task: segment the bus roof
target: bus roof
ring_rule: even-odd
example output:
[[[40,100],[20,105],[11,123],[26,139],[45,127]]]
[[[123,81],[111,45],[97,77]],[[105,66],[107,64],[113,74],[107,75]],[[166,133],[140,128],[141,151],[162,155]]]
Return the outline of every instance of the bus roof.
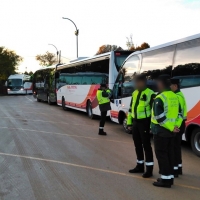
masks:
[[[43,67],[39,68],[41,69],[35,70],[38,71],[47,69],[51,69],[56,68],[56,65],[51,65],[53,66]]]
[[[7,78],[10,79],[28,79],[31,77],[29,75],[23,74],[15,74],[11,75]]]
[[[102,60],[107,59],[109,59],[109,55],[110,56],[112,52],[131,52],[129,51],[112,51],[110,52],[109,52],[93,56],[94,57],[90,57],[83,59],[72,62],[70,64],[66,64],[58,66],[57,69],[60,70],[65,68],[72,67],[77,65],[77,63],[86,64],[84,63],[89,63]]]
[[[181,39],[166,43],[150,48],[142,50],[143,51],[137,51],[131,54],[127,57],[125,61],[129,59],[131,56],[139,54],[144,53],[155,50],[166,47],[170,46],[184,42],[192,40],[199,38],[200,38],[200,33],[198,34],[187,37]]]

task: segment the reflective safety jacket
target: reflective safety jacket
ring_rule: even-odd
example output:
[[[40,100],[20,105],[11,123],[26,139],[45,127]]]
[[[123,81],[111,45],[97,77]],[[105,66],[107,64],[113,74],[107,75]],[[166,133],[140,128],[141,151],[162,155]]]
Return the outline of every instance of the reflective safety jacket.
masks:
[[[154,125],[158,125],[171,132],[173,131],[175,126],[176,126],[176,122],[179,114],[179,103],[177,95],[174,92],[170,91],[165,91],[156,96],[152,110],[151,121]],[[156,134],[153,129],[152,130],[154,134]],[[162,107],[161,104],[159,102],[160,100],[162,103]]]
[[[178,118],[176,122],[176,125],[180,128],[181,125],[183,121],[185,121],[187,118],[187,106],[185,98],[183,94],[180,90],[176,90],[178,91],[175,91],[175,93],[177,96],[179,101],[179,105],[180,109],[179,110],[179,114]]]
[[[101,89],[97,90],[97,94],[96,94],[99,105],[102,104],[104,104],[110,102],[110,99],[109,98],[111,94],[111,91],[109,89],[105,90],[99,90]]]
[[[111,90],[107,89],[108,90],[104,90],[98,89],[96,95],[98,102],[100,111],[102,112],[106,111],[111,110],[110,102],[110,98],[112,95],[112,94]]]
[[[148,88],[144,89],[146,90],[141,91],[135,90],[132,95],[132,99],[128,115],[127,120],[127,125],[132,125],[133,118],[134,119],[142,119],[149,118],[151,115],[151,108],[153,100],[153,99],[155,96],[154,92]]]

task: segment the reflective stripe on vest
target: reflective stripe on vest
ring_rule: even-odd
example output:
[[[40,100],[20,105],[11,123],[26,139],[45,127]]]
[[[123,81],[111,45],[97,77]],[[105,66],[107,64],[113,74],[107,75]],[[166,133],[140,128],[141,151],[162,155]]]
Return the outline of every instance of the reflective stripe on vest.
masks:
[[[179,92],[175,94],[178,96],[178,97],[181,108],[181,112],[179,114],[180,117],[184,120],[188,119],[187,118],[187,107],[185,98],[182,92]]]
[[[97,95],[96,93],[97,99],[99,104],[103,104],[111,102],[110,101],[110,99],[106,97],[103,97],[102,94],[103,91],[101,90],[97,90]],[[108,93],[111,91],[109,90],[105,91]]]
[[[145,89],[145,90],[141,92],[141,97],[140,95],[139,103],[137,107],[137,119],[143,119],[151,116],[151,107],[150,103],[152,94],[154,94],[154,92],[148,88]],[[132,103],[132,110],[131,108],[132,112],[131,114],[133,119],[134,117],[135,119],[135,109],[134,109],[136,105],[135,106],[136,102],[139,92],[138,90],[135,90],[132,95],[133,102]],[[142,100],[143,95],[146,95],[146,101]]]
[[[179,102],[177,96],[171,91],[165,91],[157,96],[156,99],[159,98],[162,100],[164,108],[164,112],[157,116],[154,115],[154,111],[152,108],[152,113],[151,122],[155,124],[158,124],[171,131],[174,129],[175,124],[178,117],[179,111],[178,113],[179,107]],[[165,118],[162,122],[158,122],[157,120],[163,118],[164,116]]]

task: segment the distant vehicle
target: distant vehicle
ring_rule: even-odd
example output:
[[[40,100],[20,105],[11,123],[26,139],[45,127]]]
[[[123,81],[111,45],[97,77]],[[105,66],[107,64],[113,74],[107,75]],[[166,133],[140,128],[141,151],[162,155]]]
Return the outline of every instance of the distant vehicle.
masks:
[[[129,51],[113,51],[107,53],[98,55],[90,58],[81,59],[70,63],[70,64],[58,66],[58,73],[60,73],[60,77],[57,84],[57,104],[63,107],[64,110],[71,108],[71,109],[75,109],[81,111],[86,112],[90,118],[94,118],[95,115],[100,115],[100,111],[98,107],[98,103],[96,97],[96,93],[101,83],[107,83],[110,89],[113,89],[114,82],[121,67],[124,60],[133,52]]]
[[[8,78],[7,82],[6,83],[7,89],[7,93],[10,94],[31,94],[32,92],[32,83],[30,79],[30,76],[25,74],[13,74],[15,75],[10,75]]]
[[[153,83],[158,76],[162,74],[168,74],[173,77],[178,77],[180,80],[181,91],[185,94],[188,109],[187,126],[185,132],[183,136],[183,140],[190,142],[193,150],[196,155],[200,156],[200,86],[200,34],[199,34],[182,39],[155,47],[132,53],[126,60],[121,69],[115,82],[113,90],[113,100],[111,114],[111,119],[116,122],[122,124],[125,130],[128,131],[126,125],[126,117],[128,112],[131,99],[131,95],[134,90],[132,80],[135,74],[140,73],[146,74],[147,79],[152,82],[151,86],[156,85]]]
[[[33,94],[34,98],[36,98],[38,102],[43,101],[47,101],[50,105],[57,102],[56,95],[56,83],[55,74],[56,66],[52,66],[48,67],[44,67],[36,71],[33,75]]]

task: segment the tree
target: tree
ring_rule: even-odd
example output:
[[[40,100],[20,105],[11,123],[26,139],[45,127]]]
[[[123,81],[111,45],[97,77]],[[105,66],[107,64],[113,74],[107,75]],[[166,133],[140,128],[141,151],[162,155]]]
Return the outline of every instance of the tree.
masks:
[[[38,63],[42,66],[50,66],[57,63],[57,60],[56,55],[47,51],[45,54],[42,54],[36,55],[36,60],[40,62]]]
[[[123,51],[123,50],[120,46],[114,45],[103,45],[99,47],[99,49],[95,55],[97,55],[112,51],[114,51],[118,50],[119,52],[119,50]]]
[[[14,73],[16,73],[17,67],[23,60],[23,58],[15,53],[15,52],[4,47],[0,47],[0,83],[5,82],[3,81],[7,80],[8,76]]]
[[[132,51],[136,51],[143,50],[151,47],[150,46],[149,44],[145,42],[143,43],[139,46],[135,46],[133,42],[132,35],[129,36],[131,37],[126,37],[127,40],[126,45],[128,49],[128,50]]]

